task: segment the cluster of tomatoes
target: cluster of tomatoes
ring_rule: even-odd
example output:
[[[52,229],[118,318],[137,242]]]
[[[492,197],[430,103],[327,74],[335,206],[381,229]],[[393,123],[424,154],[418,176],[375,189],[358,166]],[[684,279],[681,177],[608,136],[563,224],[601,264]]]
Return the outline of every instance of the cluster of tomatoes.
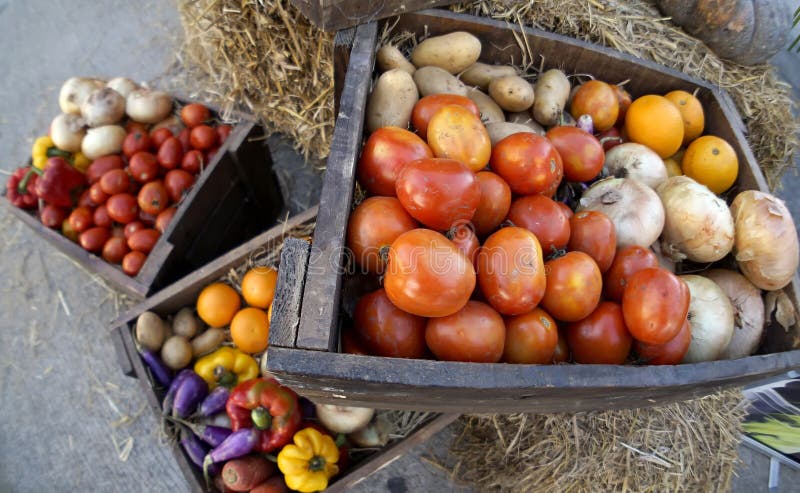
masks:
[[[692,340],[688,324],[689,292],[684,282],[668,270],[660,267],[656,256],[647,246],[617,245],[614,223],[603,212],[578,209],[576,213],[559,198],[565,189],[580,190],[583,183],[599,178],[604,164],[604,147],[596,136],[576,126],[552,126],[544,136],[533,133],[513,133],[492,146],[475,104],[466,97],[442,94],[423,97],[415,106],[411,120],[416,133],[397,127],[382,127],[367,137],[358,166],[358,181],[369,196],[354,208],[348,223],[347,244],[359,266],[370,275],[381,276],[383,287],[361,297],[342,336],[343,352],[421,359],[431,354],[439,360],[541,364],[571,360],[580,363],[622,364],[630,360],[633,347],[641,360],[656,364],[679,364]],[[621,127],[625,115],[618,111],[611,123]]]

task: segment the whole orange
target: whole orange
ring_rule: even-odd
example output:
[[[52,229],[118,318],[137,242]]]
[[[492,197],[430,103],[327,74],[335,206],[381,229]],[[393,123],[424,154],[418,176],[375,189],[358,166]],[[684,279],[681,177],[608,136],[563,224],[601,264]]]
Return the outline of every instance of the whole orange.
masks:
[[[242,279],[241,286],[242,295],[248,305],[265,309],[269,307],[274,296],[278,273],[276,269],[269,267],[258,266],[249,270]]]
[[[614,125],[618,117],[620,109],[619,101],[616,90],[606,83],[598,80],[592,80],[578,87],[573,97],[570,106],[570,113],[577,120],[581,115],[586,114],[591,116],[595,130],[599,132],[607,130]]]
[[[226,284],[220,283],[214,283],[207,286],[203,289],[198,297],[196,306],[198,314],[203,321],[211,327],[223,327],[229,324],[240,307],[241,301],[237,292],[231,287]]]
[[[664,97],[671,101],[677,107],[681,114],[684,125],[684,131],[683,144],[686,145],[701,135],[704,128],[704,111],[701,103],[696,97],[685,91],[677,90],[667,93]]]
[[[663,96],[655,95],[646,95],[638,98],[632,102],[626,114],[624,127],[629,140],[646,146],[656,152],[662,159],[673,155],[680,147],[683,141],[684,127],[681,113],[675,105]]]
[[[269,323],[267,313],[258,308],[248,307],[237,312],[230,324],[231,339],[237,348],[244,352],[253,354],[264,351],[268,347],[269,329]]]
[[[727,141],[716,136],[706,135],[696,139],[687,148],[682,160],[682,168],[685,175],[706,186],[715,194],[719,194],[729,189],[734,183],[738,175],[738,159],[735,151]]]

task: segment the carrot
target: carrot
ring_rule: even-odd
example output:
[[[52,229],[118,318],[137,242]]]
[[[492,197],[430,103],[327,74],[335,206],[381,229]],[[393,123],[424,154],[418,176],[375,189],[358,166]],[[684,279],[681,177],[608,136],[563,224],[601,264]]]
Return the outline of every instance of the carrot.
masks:
[[[260,455],[250,455],[243,457],[231,460],[225,463],[222,472],[222,477],[224,482],[227,487],[235,491],[248,491],[263,482],[273,474],[275,470],[275,465]]]
[[[250,493],[289,493],[289,489],[288,489],[282,476],[274,476],[250,490]]]

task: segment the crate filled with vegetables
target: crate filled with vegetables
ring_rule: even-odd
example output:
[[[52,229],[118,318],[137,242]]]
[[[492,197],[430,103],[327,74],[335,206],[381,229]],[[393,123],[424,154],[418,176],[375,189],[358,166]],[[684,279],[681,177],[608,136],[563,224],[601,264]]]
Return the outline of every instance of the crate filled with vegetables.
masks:
[[[316,208],[292,218],[248,242],[135,306],[115,324],[114,337],[124,371],[138,378],[154,411],[162,418],[180,467],[194,491],[323,491],[341,491],[453,421],[457,415],[438,415],[426,412],[382,411],[361,407],[316,405],[278,382],[263,370],[266,346],[275,340],[270,327],[297,319],[299,305],[283,293],[298,292],[295,285],[304,281],[303,271],[316,215]]]
[[[206,105],[174,97],[162,91],[145,88],[126,78],[106,80],[74,77],[67,80],[61,87],[58,104],[61,111],[51,122],[48,132],[34,140],[29,164],[17,169],[5,184],[5,198],[12,212],[48,241],[88,270],[130,295],[142,297],[273,225],[284,204],[272,170],[269,149],[258,138],[263,132],[246,116],[237,115],[238,122],[226,123],[221,116]]]
[[[582,41],[466,15],[432,10],[402,15],[390,22],[360,26],[355,33],[303,291],[300,321],[296,326],[272,326],[288,333],[268,349],[267,367],[281,382],[321,402],[439,411],[544,412],[626,408],[672,402],[779,373],[800,365],[793,338],[796,333],[798,242],[794,222],[782,201],[770,193],[744,136],[740,116],[722,89],[673,70]]]

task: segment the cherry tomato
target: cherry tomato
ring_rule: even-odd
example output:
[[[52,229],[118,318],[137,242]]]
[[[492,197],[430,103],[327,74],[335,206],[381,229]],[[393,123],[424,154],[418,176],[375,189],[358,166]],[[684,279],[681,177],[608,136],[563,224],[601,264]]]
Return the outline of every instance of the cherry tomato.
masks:
[[[616,236],[614,223],[604,213],[597,211],[582,211],[573,215],[570,221],[570,238],[568,246],[569,250],[584,252],[593,258],[601,272],[605,272],[610,268],[616,252]]]
[[[218,135],[214,129],[207,125],[199,125],[191,129],[190,134],[190,143],[192,148],[199,150],[207,150],[216,146],[218,142]]]
[[[598,138],[605,152],[616,146],[621,144],[623,141],[620,132],[615,126],[609,129],[598,134]]]
[[[546,136],[556,148],[562,159],[564,177],[567,181],[578,182],[590,181],[598,176],[604,166],[605,154],[603,148],[597,138],[585,131],[576,127],[567,126],[553,127],[547,131]]]
[[[159,165],[164,168],[170,170],[174,169],[180,166],[182,162],[184,154],[183,147],[180,141],[175,137],[169,137],[159,148],[157,154],[157,160]]]
[[[456,225],[471,220],[480,200],[480,188],[474,173],[459,161],[441,158],[425,158],[408,163],[399,173],[396,183],[397,196],[408,213],[419,222],[435,230],[445,231]]]
[[[218,135],[218,141],[220,145],[224,143],[227,139],[232,131],[233,127],[231,125],[223,124],[215,127],[216,131]]]
[[[197,150],[189,150],[184,156],[181,163],[181,169],[182,169],[193,174],[198,174],[201,170],[205,162],[204,156],[202,152]]]
[[[573,117],[577,120],[581,115],[586,114],[591,116],[596,131],[601,132],[610,128],[616,123],[619,113],[619,103],[615,90],[607,83],[597,80],[591,80],[580,86],[573,96],[570,107],[570,111]]]
[[[617,119],[614,125],[622,125],[624,121],[627,111],[632,102],[632,97],[622,86],[618,85],[612,85],[611,87],[613,88],[619,105],[619,110]]]
[[[563,166],[561,157],[555,148],[545,137],[531,133],[517,133],[509,136],[497,143],[491,153],[490,165],[493,171],[499,175],[507,182],[514,193],[525,195],[553,193],[563,178]]]
[[[122,193],[110,197],[105,204],[109,215],[114,221],[123,224],[131,223],[137,217],[139,210],[136,199],[133,195],[126,193]]]
[[[185,153],[192,149],[191,140],[190,138],[191,130],[185,127],[177,136],[183,147],[184,153]]]
[[[163,127],[153,131],[150,135],[151,145],[152,150],[158,150],[163,143],[169,138],[173,137],[173,133],[167,128]]]
[[[129,158],[138,152],[149,151],[151,144],[151,140],[146,130],[136,129],[129,132],[123,141],[122,148],[123,153]]]
[[[130,178],[126,171],[119,169],[114,169],[105,173],[100,180],[100,186],[103,192],[110,196],[122,193],[128,191],[130,183]]]
[[[477,255],[480,244],[477,237],[470,224],[467,223],[458,225],[452,228],[447,232],[446,236],[467,258],[473,265],[476,265]]]
[[[618,303],[604,301],[587,317],[579,321],[566,325],[566,337],[569,348],[576,363],[592,364],[624,364],[632,346],[633,340],[625,325],[622,310]]]
[[[176,203],[180,201],[188,192],[194,184],[195,180],[195,176],[185,170],[179,169],[175,169],[168,171],[164,178],[164,185],[171,200]]]
[[[131,175],[138,183],[146,183],[155,179],[158,175],[159,171],[157,158],[152,153],[146,152],[139,152],[130,157],[128,169]]]
[[[358,181],[371,195],[396,196],[395,183],[400,170],[407,164],[418,159],[433,157],[433,153],[424,140],[410,131],[396,127],[384,127],[378,129],[370,135],[363,148],[358,164],[357,173]]]
[[[512,203],[508,213],[507,219],[516,226],[524,228],[535,234],[539,241],[545,255],[549,255],[555,251],[563,249],[567,246],[570,236],[570,220],[559,204],[551,199],[541,195],[531,195],[518,198]]]
[[[193,128],[210,119],[210,111],[206,106],[197,103],[186,104],[181,110],[180,115],[181,120],[186,127]]]
[[[173,206],[166,209],[157,215],[155,223],[155,229],[163,234],[166,230],[168,226],[175,214],[177,210],[177,208]]]
[[[109,196],[108,194],[103,191],[99,182],[96,182],[90,186],[89,191],[89,197],[92,202],[96,204],[100,205],[105,203]]]
[[[97,226],[106,227],[110,227],[114,224],[111,218],[108,214],[107,209],[105,205],[101,205],[96,208],[93,215],[93,223]]]
[[[138,221],[133,221],[126,224],[124,228],[124,236],[127,240],[134,232],[147,228],[143,222],[136,220]]]
[[[122,268],[125,273],[130,276],[136,276],[144,264],[147,257],[144,253],[136,251],[132,251],[125,255],[122,261]]]
[[[166,209],[169,205],[170,201],[168,192],[163,182],[159,181],[154,181],[146,184],[141,188],[137,197],[137,202],[141,211],[152,215],[156,215]]]
[[[448,316],[428,319],[425,331],[425,339],[428,347],[437,359],[447,361],[457,361],[487,363],[498,363],[503,355],[506,336],[506,328],[502,317],[491,307],[484,303],[476,301],[469,301],[460,311]]]
[[[86,231],[94,225],[93,220],[93,210],[87,207],[77,207],[69,214],[68,220],[73,230],[79,233]]]
[[[124,163],[122,159],[119,155],[109,155],[107,156],[103,156],[94,160],[89,166],[86,171],[86,178],[91,185],[100,180],[105,173],[113,169],[124,169]]]
[[[485,299],[499,312],[504,315],[518,315],[530,312],[544,297],[546,280],[541,247],[535,235],[526,229],[515,227],[504,227],[487,238],[478,253],[477,263],[478,281]]]
[[[111,263],[116,264],[120,264],[124,258],[130,251],[124,238],[115,237],[111,237],[105,243],[102,250],[102,258]]]
[[[475,287],[475,270],[467,258],[443,235],[434,231],[425,229],[415,229],[399,235],[390,247],[384,285],[388,298],[400,309],[420,316],[435,317],[447,316],[461,309],[469,299]]]
[[[563,331],[559,331],[558,337],[558,341],[553,355],[553,363],[567,363],[570,359],[570,352],[566,337]]]
[[[60,228],[67,217],[67,212],[63,209],[47,203],[40,213],[40,220],[47,228]]]
[[[93,208],[98,205],[91,198],[90,190],[86,189],[81,194],[77,202],[77,206],[80,207]]]
[[[418,227],[418,223],[407,213],[399,201],[393,197],[370,197],[359,204],[351,214],[348,224],[347,237],[347,246],[353,253],[356,263],[362,267],[366,272],[374,274],[382,274],[385,268],[389,248],[394,240],[403,233]]]
[[[622,307],[626,325],[634,338],[647,344],[665,344],[677,335],[688,314],[690,295],[688,287],[682,279],[665,269],[659,267],[643,269],[629,276],[622,296]]]
[[[610,267],[604,274],[603,284],[604,296],[610,300],[621,301],[624,289],[630,276],[642,269],[659,267],[658,259],[650,249],[637,245],[632,245],[617,249]]]
[[[383,289],[379,289],[361,297],[358,301],[354,314],[354,323],[357,333],[368,348],[372,354],[386,357],[419,358],[425,354],[425,318],[405,312],[397,307],[392,303]]]
[[[588,255],[582,252],[574,251],[545,263],[545,269],[547,273],[547,280],[545,294],[541,302],[544,309],[556,319],[571,322],[586,318],[598,305],[602,292],[602,275],[595,261]]]
[[[566,204],[562,202],[559,201],[555,203],[564,211],[568,218],[572,218],[574,214],[573,210]]]
[[[471,171],[476,172],[486,167],[489,161],[491,153],[491,142],[487,131],[479,116],[470,109],[457,105],[444,105],[433,114],[428,124],[427,131],[427,142],[436,157],[456,160],[466,165]]]
[[[507,215],[511,204],[511,191],[509,186],[501,177],[494,173],[487,171],[481,171],[475,175],[481,191],[479,204],[473,216],[472,221],[477,234],[483,236],[495,230],[503,221]]]
[[[94,227],[84,231],[80,234],[79,241],[80,245],[86,250],[91,252],[98,253],[101,251],[106,242],[110,237],[110,229],[103,227]]]
[[[689,319],[685,320],[676,336],[665,344],[657,345],[653,345],[634,340],[633,347],[641,362],[652,365],[676,365],[681,363],[691,343],[691,329]]]
[[[538,306],[528,313],[508,318],[506,322],[506,343],[503,355],[503,361],[510,363],[533,364],[548,364],[553,362],[559,338],[557,325],[551,316]]]
[[[464,107],[480,119],[480,112],[476,104],[467,97],[453,94],[434,94],[422,98],[417,102],[412,111],[411,122],[418,134],[423,138],[427,138],[427,133],[428,125],[432,117],[438,110],[447,105],[456,105]]]
[[[366,345],[360,338],[356,331],[351,327],[347,326],[342,329],[340,334],[341,352],[349,354],[369,355],[369,351],[366,349]]]
[[[142,229],[135,232],[127,239],[127,244],[130,249],[135,251],[139,251],[146,254],[150,252],[158,240],[160,234],[156,229]]]

